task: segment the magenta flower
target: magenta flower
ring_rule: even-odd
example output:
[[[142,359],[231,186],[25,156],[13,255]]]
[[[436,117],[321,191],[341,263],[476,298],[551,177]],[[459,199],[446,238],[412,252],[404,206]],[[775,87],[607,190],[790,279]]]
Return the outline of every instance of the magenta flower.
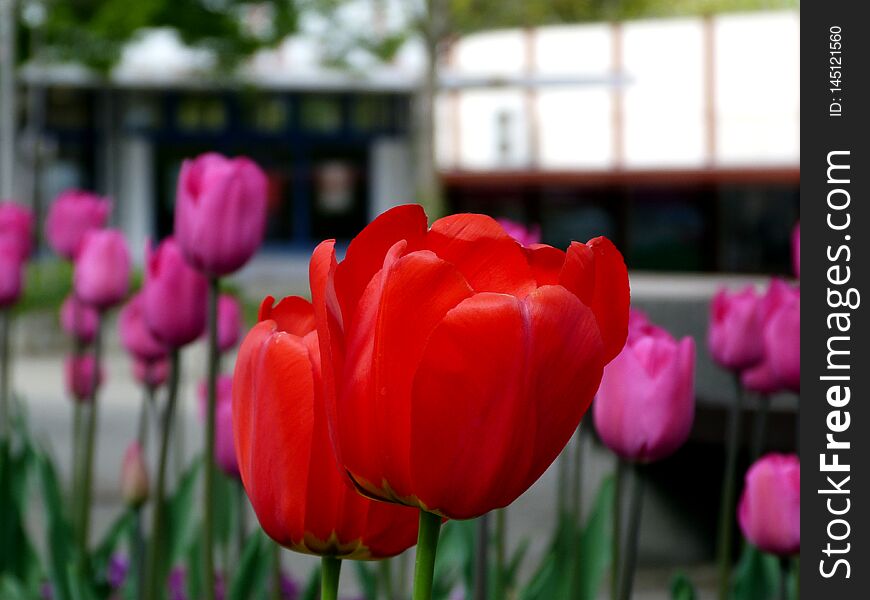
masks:
[[[0,237],[11,239],[11,245],[15,247],[18,252],[19,259],[23,261],[27,259],[31,252],[33,228],[33,214],[28,208],[14,201],[9,200],[0,202]]]
[[[143,386],[154,389],[163,385],[168,379],[170,367],[169,360],[164,357],[152,360],[148,360],[134,359],[133,368],[134,378]]]
[[[103,229],[106,225],[110,209],[109,200],[94,193],[80,190],[69,190],[60,194],[49,209],[45,223],[45,237],[50,247],[59,255],[69,260],[74,260],[86,233],[92,230]]]
[[[149,362],[166,357],[168,352],[167,347],[156,338],[146,324],[144,313],[144,292],[139,292],[129,300],[120,312],[118,325],[121,342],[124,348],[138,361]]]
[[[73,280],[75,294],[81,301],[98,309],[103,310],[118,304],[124,300],[129,290],[131,267],[131,259],[125,238],[121,232],[116,230],[96,230],[88,232],[85,236],[76,259]]]
[[[69,294],[61,306],[60,314],[61,328],[69,335],[83,344],[89,344],[95,339],[99,316],[98,311],[93,307],[80,301],[74,294]]]
[[[799,388],[799,293],[799,289],[791,286],[782,280],[773,279],[758,306],[760,328],[755,333],[762,346],[762,356],[758,362],[741,373],[741,384],[749,390],[764,394],[771,394],[787,389],[794,389],[795,384]],[[795,369],[789,362],[789,358],[794,356],[797,347],[797,384],[791,376],[787,385],[774,368],[774,362],[786,369]],[[791,325],[780,318],[778,313],[796,302],[798,308],[797,321]],[[782,363],[780,358],[786,358],[786,362]]]
[[[265,230],[268,184],[265,174],[253,161],[244,157],[231,159],[215,153],[208,153],[183,163],[178,183],[175,214],[175,236],[185,257],[194,268],[210,276],[222,276],[236,271],[250,259],[261,245]]]
[[[800,547],[800,462],[796,455],[768,454],[754,463],[746,473],[744,489],[738,509],[738,520],[744,536],[754,545],[763,551],[783,556],[798,554]]]
[[[230,375],[220,375],[217,381],[216,395],[215,448],[215,460],[219,467],[229,476],[236,478],[240,477],[238,462],[234,442],[232,420],[232,389],[233,381]],[[206,417],[207,389],[207,382],[202,382],[199,387],[200,415],[203,421]]]
[[[147,326],[156,339],[171,348],[178,348],[198,339],[205,332],[208,288],[208,282],[203,275],[189,266],[182,256],[178,245],[173,238],[167,238],[153,251],[149,244],[146,254],[146,267],[143,297],[143,310]]]
[[[238,342],[242,334],[242,312],[240,304],[236,298],[228,294],[220,294],[218,301],[218,314],[217,318],[218,342],[218,347],[220,352],[225,352],[232,349]]]
[[[527,226],[523,224],[506,218],[497,219],[498,222],[506,232],[524,247],[532,246],[541,242],[541,230],[540,226],[535,224]]]
[[[771,317],[764,330],[764,339],[767,362],[784,389],[800,393],[800,289],[793,289],[788,297]]]
[[[763,357],[764,350],[760,334],[762,326],[760,307],[761,299],[751,285],[738,292],[730,292],[723,288],[718,291],[712,300],[710,324],[708,335],[708,348],[715,361],[726,369],[739,372],[758,363]]]
[[[689,336],[677,341],[665,331],[657,327],[648,333],[635,334],[622,351],[606,368],[593,406],[593,416],[596,430],[605,444],[619,456],[629,461],[646,462],[659,460],[673,453],[685,442],[690,432],[694,417],[695,398],[694,394],[695,350],[694,340]]]
[[[19,299],[23,291],[24,279],[24,268],[25,264],[21,257],[21,248],[13,237],[0,236],[0,308],[6,308],[15,304]]]
[[[71,397],[78,402],[89,402],[95,393],[95,383],[99,386],[104,382],[105,374],[101,366],[97,377],[95,377],[96,362],[93,355],[85,354],[68,356],[65,361],[65,382],[67,390]]]

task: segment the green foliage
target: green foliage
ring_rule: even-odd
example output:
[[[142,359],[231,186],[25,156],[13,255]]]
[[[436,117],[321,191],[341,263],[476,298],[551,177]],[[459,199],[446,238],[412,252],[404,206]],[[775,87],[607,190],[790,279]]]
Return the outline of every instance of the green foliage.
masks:
[[[690,579],[683,573],[678,573],[672,578],[671,585],[671,596],[672,600],[696,600],[697,594],[694,586]]]
[[[270,540],[259,530],[249,536],[238,566],[231,580],[227,596],[227,600],[244,600],[256,597],[258,591],[262,592],[268,588],[271,558],[269,554]]]
[[[741,557],[734,571],[732,578],[732,600],[775,600],[779,594],[781,575],[777,557],[763,553],[755,547],[749,544],[745,544]]]

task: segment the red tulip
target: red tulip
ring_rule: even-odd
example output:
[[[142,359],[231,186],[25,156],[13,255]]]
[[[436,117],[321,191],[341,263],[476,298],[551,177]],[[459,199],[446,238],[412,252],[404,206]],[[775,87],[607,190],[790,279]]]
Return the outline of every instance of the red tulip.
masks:
[[[752,286],[748,286],[739,292],[730,292],[723,288],[718,291],[712,300],[710,323],[708,337],[708,348],[715,361],[725,368],[737,372],[741,371],[758,363],[763,357],[763,346],[759,333],[762,327],[760,308],[761,299]]]
[[[49,209],[45,223],[45,237],[50,247],[59,255],[69,260],[74,260],[86,233],[92,230],[102,229],[106,225],[110,208],[109,200],[91,192],[79,190],[68,190],[59,195]]]
[[[220,375],[216,383],[216,405],[215,458],[217,465],[229,476],[239,478],[238,462],[234,443],[232,421],[232,394],[233,378],[228,375]],[[207,382],[204,381],[200,383],[198,392],[200,404],[200,416],[204,420],[207,413]]]
[[[771,394],[787,389],[786,382],[779,376],[774,368],[774,361],[778,361],[784,352],[790,357],[794,356],[794,349],[797,348],[797,385],[799,389],[799,311],[793,332],[784,330],[781,320],[776,317],[785,306],[797,302],[799,310],[799,290],[778,279],[773,279],[758,306],[759,321],[762,327],[754,333],[762,345],[762,357],[758,362],[741,373],[741,384],[749,390],[764,394]],[[776,323],[775,331],[771,331],[771,326]]]
[[[208,288],[208,282],[204,276],[189,266],[182,257],[180,250],[173,238],[167,238],[153,251],[149,245],[146,254],[146,268],[143,298],[143,310],[147,326],[156,339],[168,347],[178,348],[196,340],[205,332]]]
[[[359,559],[382,558],[396,555],[415,543],[417,532],[417,512],[412,509],[368,500],[351,488],[336,463],[329,438],[321,381],[320,355],[312,308],[307,301],[296,297],[286,298],[273,308],[273,299],[269,296],[260,309],[260,322],[248,333],[241,346],[235,369],[233,391],[233,428],[242,481],[263,529],[280,544],[299,552]]]
[[[79,402],[89,402],[95,392],[94,384],[101,385],[106,377],[101,366],[95,380],[94,372],[97,367],[93,354],[68,356],[65,361],[65,382],[67,390],[73,399]]]
[[[800,223],[798,222],[793,229],[791,241],[792,257],[793,269],[796,277],[800,278]]]
[[[744,536],[754,545],[766,552],[785,556],[799,553],[800,547],[800,462],[796,455],[768,454],[753,464],[746,474],[744,491],[738,509],[738,520]]]
[[[695,346],[693,337],[685,337],[679,342],[659,327],[648,333],[638,335],[628,342],[622,352],[606,367],[593,407],[595,427],[604,444],[624,459],[637,462],[651,462],[667,457],[679,448],[687,439],[693,423],[695,404],[694,384],[695,366]]]
[[[19,299],[23,290],[25,264],[21,257],[21,249],[15,240],[11,237],[0,237],[0,308],[7,308],[15,304]]]
[[[231,350],[238,342],[242,334],[242,309],[237,299],[229,294],[220,294],[218,301],[217,329],[218,346],[219,352],[225,352]]]
[[[63,303],[60,312],[61,328],[68,334],[83,344],[88,344],[94,341],[99,321],[99,313],[95,308],[78,300],[74,294],[69,294]]]
[[[127,504],[133,507],[141,506],[147,499],[149,494],[149,478],[145,458],[140,444],[135,441],[130,444],[125,452],[122,464],[120,481],[121,481],[121,496]]]
[[[139,292],[129,300],[120,312],[118,327],[122,345],[128,352],[138,360],[148,362],[166,357],[168,353],[167,347],[155,337],[145,322],[144,307],[145,300],[143,292]]]
[[[99,309],[107,309],[123,301],[129,290],[131,267],[131,259],[125,238],[121,232],[116,230],[96,230],[86,234],[80,248],[75,264],[73,283],[75,294],[84,303]]]
[[[175,237],[186,258],[197,270],[212,276],[226,275],[239,269],[249,260],[261,245],[265,230],[268,183],[265,174],[253,161],[244,157],[230,159],[215,153],[208,153],[183,163],[179,177],[175,213]]]
[[[24,262],[31,254],[33,222],[33,214],[29,209],[14,201],[9,200],[0,202],[0,237],[11,238],[13,246],[18,250],[20,260]]]
[[[157,388],[164,384],[168,378],[170,367],[168,359],[164,357],[152,360],[144,360],[137,358],[134,359],[133,368],[133,373],[135,378],[140,384],[150,388]]]
[[[567,252],[543,245],[523,249],[492,218],[468,213],[438,220],[428,230],[426,215],[418,205],[406,205],[385,212],[353,239],[342,262],[336,263],[333,241],[321,243],[311,259],[311,284],[321,348],[330,425],[339,462],[356,484],[374,497],[418,507],[449,518],[470,518],[509,504],[541,476],[572,435],[598,387],[604,366],[621,351],[627,336],[629,289],[626,268],[620,253],[606,238],[597,238],[586,244],[572,243]]]

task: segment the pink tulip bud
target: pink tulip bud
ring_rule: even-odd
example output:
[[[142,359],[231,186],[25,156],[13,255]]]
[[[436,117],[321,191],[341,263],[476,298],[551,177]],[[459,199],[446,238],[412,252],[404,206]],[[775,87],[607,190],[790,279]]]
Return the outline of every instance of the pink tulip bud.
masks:
[[[799,386],[799,314],[793,331],[788,331],[789,327],[778,318],[779,313],[787,306],[797,302],[799,311],[799,289],[791,286],[782,280],[773,279],[759,304],[760,329],[754,333],[762,341],[762,357],[756,364],[741,373],[741,384],[748,389],[763,394],[771,394]],[[795,345],[797,349],[797,381],[795,385],[792,374],[787,383],[774,368],[774,361],[780,361],[784,353],[793,358]],[[777,328],[775,333],[770,330],[775,323]],[[786,364],[785,369],[791,368]]]
[[[78,300],[74,294],[69,294],[63,303],[60,312],[61,328],[69,335],[83,344],[89,344],[95,339],[99,318],[98,310]]]
[[[541,229],[539,225],[527,225],[508,219],[498,219],[498,222],[507,234],[514,238],[517,242],[526,247],[541,243]]]
[[[9,200],[0,202],[0,237],[8,237],[12,239],[12,243],[18,251],[19,258],[22,262],[27,259],[31,253],[33,226],[33,214],[29,209],[14,201]]]
[[[95,382],[98,387],[104,382],[105,375],[101,366],[95,379],[96,362],[93,355],[75,355],[66,357],[65,364],[65,382],[67,390],[71,397],[78,402],[89,402],[95,394]]]
[[[797,278],[800,278],[800,223],[798,222],[795,226],[792,235],[791,243],[792,253],[792,260],[794,273]]]
[[[798,554],[800,549],[800,462],[796,455],[768,454],[754,463],[746,473],[744,490],[738,507],[738,520],[744,536],[754,545],[763,551],[783,556]]]
[[[134,441],[128,446],[123,459],[120,478],[121,486],[121,493],[124,500],[131,507],[138,507],[145,503],[149,494],[149,478],[147,466],[140,442]]]
[[[220,352],[225,352],[233,348],[238,342],[242,333],[242,313],[240,304],[234,297],[228,294],[221,294],[218,300],[218,315],[217,320],[218,328],[218,347]]]
[[[606,368],[593,407],[595,427],[603,442],[618,455],[625,459],[640,462],[656,461],[673,453],[685,442],[690,432],[694,417],[695,398],[694,394],[695,350],[694,341],[690,336],[677,341],[662,329],[656,327],[652,334],[636,336]]]
[[[81,245],[75,264],[73,283],[76,296],[83,302],[99,309],[107,309],[123,301],[129,291],[131,267],[131,259],[125,238],[121,232],[116,230],[94,230],[87,233]]]
[[[146,324],[153,335],[164,344],[171,348],[179,348],[199,338],[205,332],[208,289],[208,282],[204,276],[189,266],[184,259],[178,246],[173,238],[167,238],[153,251],[149,244],[146,254],[146,269],[143,296],[143,310]]]
[[[760,311],[761,299],[752,286],[748,286],[739,292],[729,292],[723,288],[718,291],[712,300],[710,322],[708,336],[708,348],[715,361],[727,369],[739,372],[758,363],[763,357],[763,344],[759,334],[762,326]]]
[[[175,236],[185,257],[194,268],[210,276],[222,276],[236,271],[248,261],[261,245],[265,230],[268,184],[265,174],[253,161],[244,157],[231,159],[215,153],[208,153],[183,163],[178,183],[175,214]]]
[[[767,359],[773,372],[779,380],[783,388],[796,393],[800,393],[800,289],[796,289],[771,317],[765,328],[764,335],[765,348]]]
[[[169,360],[166,358],[160,358],[152,360],[143,360],[136,358],[133,365],[133,373],[135,378],[140,384],[149,388],[155,389],[163,385],[168,379],[170,368]]]
[[[232,377],[228,375],[222,375],[218,377],[216,392],[216,429],[215,460],[219,467],[228,475],[236,478],[240,477],[234,442],[232,422]],[[207,413],[207,383],[202,381],[199,387],[200,411],[201,418],[205,420]]]
[[[59,255],[69,260],[75,260],[85,235],[89,231],[105,227],[109,215],[110,205],[108,200],[91,192],[79,190],[68,190],[59,195],[49,209],[45,223],[45,236],[50,247]]]
[[[118,325],[122,345],[135,359],[142,361],[151,361],[166,357],[168,352],[167,347],[156,338],[146,324],[144,314],[144,297],[143,292],[139,292],[129,300],[120,312]]]
[[[19,299],[23,290],[24,276],[24,262],[21,257],[21,250],[15,239],[11,236],[0,236],[0,308],[6,308],[15,304]]]

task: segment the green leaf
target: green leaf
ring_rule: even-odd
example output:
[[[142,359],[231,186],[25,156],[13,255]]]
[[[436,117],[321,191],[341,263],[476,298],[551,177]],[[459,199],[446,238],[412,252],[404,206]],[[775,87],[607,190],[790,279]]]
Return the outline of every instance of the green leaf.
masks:
[[[771,600],[777,597],[779,591],[780,571],[777,557],[765,554],[750,544],[745,544],[741,557],[735,569],[732,580],[731,600]]]
[[[112,555],[116,552],[118,545],[122,538],[129,536],[134,527],[137,516],[135,511],[128,509],[118,515],[100,541],[96,548],[92,553],[91,562],[94,571],[100,578],[105,573]]]
[[[268,541],[260,530],[249,536],[238,565],[231,580],[226,600],[246,600],[254,597],[257,591],[262,589],[268,585],[271,561],[268,551]]]
[[[193,463],[183,475],[175,494],[169,499],[166,516],[167,532],[165,538],[168,542],[168,554],[170,566],[180,562],[184,559],[190,546],[196,538],[197,522],[193,517],[194,513],[194,503],[196,499],[196,484],[202,463],[202,459],[195,459]]]
[[[319,600],[320,595],[321,575],[321,568],[319,563],[311,572],[299,600]]]
[[[37,464],[41,489],[47,517],[47,536],[46,545],[48,549],[48,571],[53,588],[54,596],[59,600],[73,600],[71,595],[69,567],[78,561],[76,554],[72,529],[66,517],[60,491],[60,487],[54,466],[44,453],[39,453],[37,457]]]
[[[671,596],[672,600],[695,600],[697,596],[695,588],[688,576],[681,572],[673,576],[671,583]]]
[[[28,593],[24,586],[15,579],[5,574],[0,580],[0,598],[7,600],[27,600],[31,597]]]
[[[613,476],[603,480],[585,528],[579,538],[576,548],[574,560],[574,568],[575,576],[573,597],[583,600],[591,600],[597,597],[599,589],[611,562],[612,531],[612,516],[615,488]]]
[[[363,596],[366,600],[377,600],[378,596],[378,580],[376,572],[372,565],[363,561],[352,561]]]

